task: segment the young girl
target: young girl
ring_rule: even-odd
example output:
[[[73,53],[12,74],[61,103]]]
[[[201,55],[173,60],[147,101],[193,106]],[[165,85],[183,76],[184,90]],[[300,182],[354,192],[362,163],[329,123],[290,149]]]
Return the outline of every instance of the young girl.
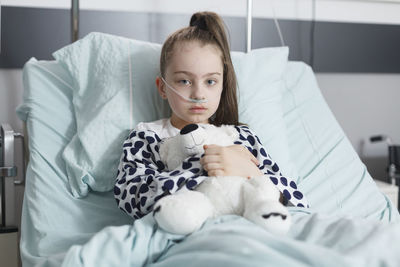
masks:
[[[119,207],[132,217],[138,219],[152,211],[154,203],[163,196],[174,193],[184,187],[192,190],[208,176],[237,176],[252,177],[265,175],[271,179],[281,192],[284,198],[295,206],[308,207],[306,199],[298,189],[296,183],[281,174],[278,165],[272,161],[256,135],[246,126],[241,125],[238,121],[238,107],[236,94],[237,84],[229,47],[222,20],[217,14],[210,12],[203,12],[192,15],[189,26],[179,30],[169,36],[162,48],[160,62],[160,77],[155,78],[159,94],[163,99],[167,99],[172,110],[172,114],[170,118],[148,123],[139,123],[125,142],[114,189],[115,197]],[[177,135],[183,127],[192,123],[210,123],[218,126],[224,124],[234,125],[239,134],[239,138],[234,145],[226,147],[211,145],[204,147],[205,152],[201,158],[187,159],[180,166],[173,170],[168,170],[160,160],[159,149],[159,141]]]

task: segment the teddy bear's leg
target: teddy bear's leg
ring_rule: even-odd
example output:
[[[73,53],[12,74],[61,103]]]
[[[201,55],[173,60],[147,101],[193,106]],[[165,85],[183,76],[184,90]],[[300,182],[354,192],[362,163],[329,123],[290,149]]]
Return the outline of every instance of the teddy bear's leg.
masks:
[[[244,194],[245,208],[243,216],[249,220],[262,227],[270,232],[280,234],[285,234],[289,231],[291,224],[291,220],[290,215],[287,209],[283,204],[279,202],[280,193],[274,184],[270,181],[269,177],[263,176],[251,178],[249,183],[244,186]]]
[[[199,229],[207,219],[213,216],[214,212],[214,207],[206,196],[199,192],[184,189],[171,195],[165,197],[156,202],[153,211],[153,215],[159,226],[166,231],[177,234],[189,234]]]
[[[247,178],[236,176],[225,176],[223,177],[209,177],[200,184],[196,189],[196,191],[200,192],[207,196],[213,205],[215,210],[215,216],[227,214],[231,214],[242,215],[244,208],[243,204],[242,185],[247,182]]]

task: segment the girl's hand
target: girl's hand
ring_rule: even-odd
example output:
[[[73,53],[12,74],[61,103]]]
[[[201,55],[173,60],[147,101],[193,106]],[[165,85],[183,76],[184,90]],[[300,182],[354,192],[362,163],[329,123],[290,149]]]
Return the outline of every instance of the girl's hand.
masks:
[[[259,176],[263,174],[258,168],[259,163],[257,159],[244,146],[240,145],[223,146],[213,145],[204,145],[205,152],[203,157],[201,158],[200,162],[205,170],[207,171],[209,176],[243,176],[249,178],[255,176]]]

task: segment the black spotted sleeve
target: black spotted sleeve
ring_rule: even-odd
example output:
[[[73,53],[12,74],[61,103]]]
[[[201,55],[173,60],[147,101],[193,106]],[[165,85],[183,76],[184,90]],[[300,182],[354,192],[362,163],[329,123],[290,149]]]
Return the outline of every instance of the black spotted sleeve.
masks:
[[[272,182],[276,185],[287,201],[291,202],[294,206],[301,207],[309,207],[308,201],[304,195],[300,190],[297,185],[295,181],[288,177],[284,176],[280,171],[280,169],[276,162],[273,161],[268,153],[257,136],[246,126],[236,126],[236,129],[239,133],[239,139],[234,143],[237,144],[244,145],[258,160],[260,164],[258,167],[264,174],[270,178]]]
[[[159,151],[160,138],[155,132],[148,130],[139,131],[133,130],[123,145],[123,151],[118,169],[117,176],[114,188],[114,195],[119,208],[135,219],[141,218],[152,210],[154,203],[163,196],[174,193],[183,188],[192,189],[205,179],[204,173],[202,169],[198,158],[189,158],[183,161],[183,163],[174,170],[167,170],[160,158]]]

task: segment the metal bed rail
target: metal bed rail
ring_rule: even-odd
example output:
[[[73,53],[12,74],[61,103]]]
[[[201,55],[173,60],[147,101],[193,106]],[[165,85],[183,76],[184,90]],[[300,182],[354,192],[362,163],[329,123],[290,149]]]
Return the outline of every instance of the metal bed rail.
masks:
[[[0,125],[0,198],[1,203],[0,208],[1,215],[0,230],[1,231],[10,227],[14,227],[15,221],[15,204],[14,187],[17,185],[23,185],[25,180],[25,155],[24,151],[25,143],[23,134],[16,133],[9,124],[5,123]],[[19,172],[14,160],[15,139],[20,139],[22,143],[22,156],[23,160],[22,173],[22,180],[16,180],[15,178]]]

